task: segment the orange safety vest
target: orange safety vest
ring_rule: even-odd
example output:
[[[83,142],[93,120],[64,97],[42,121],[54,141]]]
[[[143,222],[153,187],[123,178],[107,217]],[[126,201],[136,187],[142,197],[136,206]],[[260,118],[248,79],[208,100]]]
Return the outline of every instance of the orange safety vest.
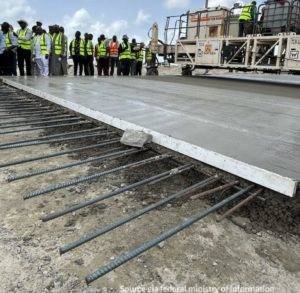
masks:
[[[111,41],[109,45],[109,50],[110,56],[117,57],[119,55],[118,50],[119,45],[118,42],[115,42]]]

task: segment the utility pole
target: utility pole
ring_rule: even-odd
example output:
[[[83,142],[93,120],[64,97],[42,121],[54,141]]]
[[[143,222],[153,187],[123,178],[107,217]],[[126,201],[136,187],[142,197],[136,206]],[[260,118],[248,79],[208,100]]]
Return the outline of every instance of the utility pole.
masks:
[[[208,6],[208,0],[205,0],[205,7],[207,10]]]

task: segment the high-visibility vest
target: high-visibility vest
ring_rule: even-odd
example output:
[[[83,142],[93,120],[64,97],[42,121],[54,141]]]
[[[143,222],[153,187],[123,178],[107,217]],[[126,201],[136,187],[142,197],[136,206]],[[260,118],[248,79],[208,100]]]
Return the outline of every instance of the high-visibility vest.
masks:
[[[23,29],[18,30],[18,45],[23,49],[27,50],[31,50],[31,40],[23,40],[20,38],[25,38],[27,33],[30,30],[27,28],[23,30]]]
[[[7,48],[13,45],[12,44],[11,36],[10,32],[8,32],[6,33],[5,42],[5,47]]]
[[[136,60],[137,56],[136,57],[137,53],[133,51],[131,51],[131,58],[132,60]],[[130,47],[132,45],[131,43]]]
[[[84,56],[84,41],[85,40],[81,39],[79,41],[79,54],[82,56]],[[76,39],[73,39],[71,42],[72,47],[71,51],[71,55],[73,56],[76,55],[75,52],[75,45]]]
[[[125,48],[126,46],[124,42],[122,42],[121,45],[123,49],[123,51],[124,52],[120,53],[120,60],[127,59],[131,59],[131,47],[129,43],[126,45],[128,45],[126,50]]]
[[[107,57],[107,48],[105,42],[106,41],[101,41],[99,45],[98,43],[98,57],[101,58]]]
[[[117,57],[119,55],[118,50],[118,46],[119,46],[118,42],[111,41],[109,45],[109,50],[110,56],[115,57]]]
[[[252,20],[251,11],[253,7],[252,3],[248,4],[247,4],[243,6],[242,11],[239,17],[239,20],[249,21]]]
[[[39,41],[40,43],[40,51],[41,55],[46,56],[44,55],[49,55],[49,52],[47,46],[46,37],[46,33],[42,33],[44,34],[40,35]],[[33,44],[32,49],[34,49],[34,47],[37,41],[38,37],[38,35],[35,35],[33,39]]]
[[[54,51],[55,55],[61,55],[62,53],[62,33],[60,33],[56,34],[53,38],[54,42]]]
[[[146,57],[146,62],[151,62],[152,60],[152,53],[150,48],[148,49],[146,49],[146,56],[145,59]]]
[[[144,58],[144,51],[142,48],[141,50],[137,52],[137,61],[142,62],[143,62]]]
[[[91,40],[88,40],[87,43],[86,48],[86,52],[88,56],[92,56],[93,54],[93,44]],[[82,43],[80,45],[80,55],[85,56],[85,42],[87,41],[83,40],[82,39]]]

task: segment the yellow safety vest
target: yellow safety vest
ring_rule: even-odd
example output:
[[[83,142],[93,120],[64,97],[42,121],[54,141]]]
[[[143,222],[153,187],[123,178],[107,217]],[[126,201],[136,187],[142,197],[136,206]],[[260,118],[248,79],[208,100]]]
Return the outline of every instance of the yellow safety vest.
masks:
[[[18,30],[18,45],[23,49],[27,50],[31,50],[31,40],[22,40],[22,38],[25,38],[27,33],[29,29],[27,28],[23,30],[23,29]]]
[[[108,56],[107,52],[107,48],[105,42],[106,41],[101,41],[99,45],[98,43],[98,57],[101,58],[106,57]]]
[[[12,46],[12,44],[10,32],[8,32],[7,34],[6,32],[5,43],[5,47],[7,48],[11,46]]]
[[[61,55],[62,53],[62,33],[60,33],[56,34],[53,38],[54,42],[54,51],[55,55]]]
[[[87,54],[88,56],[92,56],[93,54],[93,44],[91,40],[88,40],[87,43],[87,48],[86,46]],[[81,44],[80,42],[80,54],[81,56],[85,56],[85,40],[82,40]]]
[[[146,49],[146,60],[147,62],[151,62],[152,58],[152,53],[150,48],[148,49]]]
[[[83,56],[84,54],[84,46],[81,45],[83,45],[83,41],[81,38],[79,41],[79,54]],[[71,55],[74,56],[75,54],[75,45],[76,39],[73,39],[71,42],[72,47],[71,51]]]
[[[252,20],[251,11],[253,6],[251,3],[249,4],[244,5],[240,16],[239,19],[239,20],[243,20],[248,21]]]
[[[126,43],[122,42],[121,45],[123,49],[123,51],[124,52],[120,53],[120,60],[129,59],[131,59],[131,47],[129,43],[128,44],[128,48],[125,50],[124,50],[126,45],[124,44]]]
[[[49,55],[49,52],[47,46],[46,37],[46,33],[41,34],[39,39],[40,45],[41,55],[46,56],[44,55]],[[35,35],[33,39],[32,46],[32,50],[34,53],[34,47],[37,41],[37,39],[38,35]]]
[[[143,62],[144,58],[144,52],[141,48],[141,50],[137,52],[137,61],[142,62]]]

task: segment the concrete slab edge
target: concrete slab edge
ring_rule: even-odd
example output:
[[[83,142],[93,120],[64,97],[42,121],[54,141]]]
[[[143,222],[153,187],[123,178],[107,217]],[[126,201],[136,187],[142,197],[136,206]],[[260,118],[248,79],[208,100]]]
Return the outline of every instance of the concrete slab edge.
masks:
[[[143,131],[153,136],[153,142],[157,144],[217,168],[265,187],[290,197],[293,197],[296,193],[298,182],[292,179],[240,161],[186,142],[167,135],[162,134],[152,130],[148,129],[109,115],[99,112],[69,101],[60,98],[21,84],[10,79],[3,78],[3,82],[9,85],[49,101],[67,108],[71,110],[92,118],[122,130],[131,129],[141,131]]]

